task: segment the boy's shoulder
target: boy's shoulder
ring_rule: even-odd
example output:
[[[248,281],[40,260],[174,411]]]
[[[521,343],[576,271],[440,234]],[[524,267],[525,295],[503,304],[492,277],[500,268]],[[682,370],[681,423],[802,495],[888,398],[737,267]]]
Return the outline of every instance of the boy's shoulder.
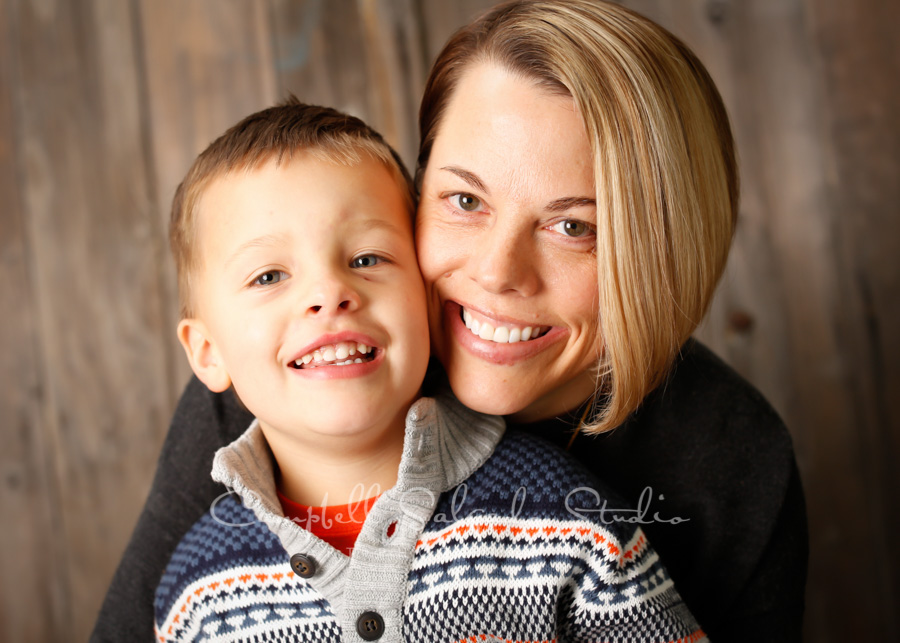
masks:
[[[232,493],[217,500],[207,513],[196,522],[179,543],[158,586],[154,603],[156,632],[159,640],[193,640],[204,637],[249,640],[258,635],[273,641],[340,641],[340,630],[327,601],[292,572],[284,549],[276,535],[257,519],[253,511],[240,504]]]
[[[202,516],[182,538],[172,555],[156,591],[155,608],[157,614],[166,613],[187,588],[199,581],[219,573],[253,564],[263,564],[283,562],[284,552],[276,536],[264,525],[258,521],[252,511],[240,504],[231,493],[214,501],[209,511]]]

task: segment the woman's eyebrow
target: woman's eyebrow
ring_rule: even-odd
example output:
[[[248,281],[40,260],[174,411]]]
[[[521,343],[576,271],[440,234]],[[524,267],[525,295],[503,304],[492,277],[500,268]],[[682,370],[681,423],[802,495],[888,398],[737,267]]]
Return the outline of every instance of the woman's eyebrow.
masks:
[[[547,205],[546,210],[550,212],[562,212],[573,208],[585,206],[596,207],[596,201],[594,198],[586,197],[563,197],[552,201]]]
[[[490,194],[482,180],[472,172],[456,166],[446,166],[441,168],[442,170],[450,172],[461,178],[475,189],[486,194]]]

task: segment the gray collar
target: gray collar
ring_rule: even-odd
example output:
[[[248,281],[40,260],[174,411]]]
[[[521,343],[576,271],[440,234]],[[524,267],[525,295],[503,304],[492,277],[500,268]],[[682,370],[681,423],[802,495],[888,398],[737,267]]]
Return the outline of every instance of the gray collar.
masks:
[[[405,595],[406,574],[414,554],[415,543],[431,516],[440,494],[463,482],[488,459],[505,430],[502,418],[480,414],[468,409],[448,393],[434,398],[422,398],[414,403],[407,414],[403,451],[396,485],[381,496],[369,512],[350,559],[284,516],[276,493],[273,458],[257,421],[237,440],[216,452],[211,476],[237,493],[248,508],[277,535],[289,556],[300,553],[315,560],[317,572],[308,582],[329,600],[347,636],[360,612],[376,609],[397,627],[388,629],[399,632],[400,604],[395,597]],[[393,535],[386,536],[387,526],[395,524]]]

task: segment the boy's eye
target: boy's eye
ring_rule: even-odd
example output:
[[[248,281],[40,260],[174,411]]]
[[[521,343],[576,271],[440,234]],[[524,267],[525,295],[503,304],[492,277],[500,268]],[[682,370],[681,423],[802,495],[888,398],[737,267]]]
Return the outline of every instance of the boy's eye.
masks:
[[[476,212],[482,208],[482,204],[481,200],[473,195],[465,193],[461,193],[450,196],[450,198],[452,203],[461,210],[469,212]]]
[[[365,268],[372,267],[384,261],[382,258],[375,255],[365,255],[354,258],[351,263],[353,268]]]
[[[262,286],[271,285],[279,282],[288,277],[284,271],[273,270],[264,273],[260,275],[254,280],[253,284]]]
[[[593,227],[583,221],[573,219],[566,219],[555,224],[550,228],[566,236],[574,238],[582,238],[594,233]]]

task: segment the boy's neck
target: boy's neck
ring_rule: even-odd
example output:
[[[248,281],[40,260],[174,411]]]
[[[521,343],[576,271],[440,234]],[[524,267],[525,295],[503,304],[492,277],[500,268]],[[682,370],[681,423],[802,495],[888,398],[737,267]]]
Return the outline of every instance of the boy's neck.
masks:
[[[262,430],[277,462],[276,485],[282,494],[296,503],[309,506],[344,505],[383,493],[395,485],[403,449],[404,423],[400,422],[377,433],[366,434],[365,440],[359,436],[330,436],[324,440],[319,436],[309,440],[299,439],[289,434],[272,429],[261,423]]]

